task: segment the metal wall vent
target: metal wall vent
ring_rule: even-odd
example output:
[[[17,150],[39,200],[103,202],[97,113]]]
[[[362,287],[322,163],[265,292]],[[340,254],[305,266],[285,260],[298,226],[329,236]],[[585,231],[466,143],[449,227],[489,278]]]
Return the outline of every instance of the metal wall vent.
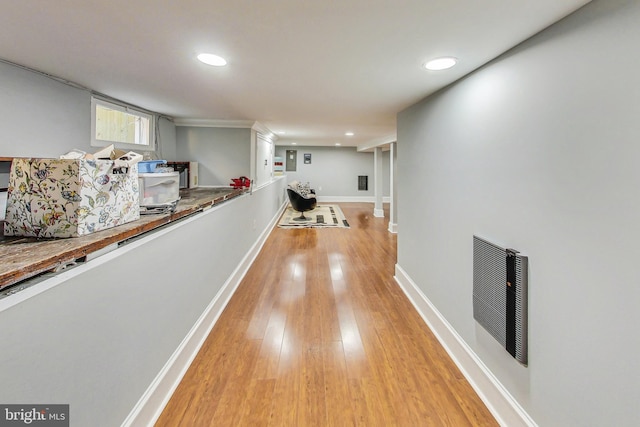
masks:
[[[361,191],[368,191],[368,176],[358,176],[358,190]]]
[[[511,249],[504,249],[479,237],[473,236],[473,317],[482,326],[518,361],[527,365],[527,316],[528,258]]]

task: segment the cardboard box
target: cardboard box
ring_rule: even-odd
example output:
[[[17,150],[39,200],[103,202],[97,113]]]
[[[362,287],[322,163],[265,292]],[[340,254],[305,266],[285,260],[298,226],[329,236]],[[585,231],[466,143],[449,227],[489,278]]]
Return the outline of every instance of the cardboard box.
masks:
[[[17,158],[13,160],[10,172],[4,230],[5,236],[29,236],[42,238],[77,237],[139,219],[139,191],[137,165],[117,160],[59,159]]]

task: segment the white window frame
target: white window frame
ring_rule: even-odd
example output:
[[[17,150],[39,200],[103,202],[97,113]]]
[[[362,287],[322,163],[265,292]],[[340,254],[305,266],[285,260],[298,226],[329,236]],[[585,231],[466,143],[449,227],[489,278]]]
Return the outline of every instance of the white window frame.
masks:
[[[92,96],[91,101],[91,146],[98,147],[104,147],[113,144],[115,147],[131,151],[155,151],[155,116],[152,114],[133,107],[117,104]],[[98,105],[113,110],[119,111],[149,120],[149,127],[148,136],[142,133],[136,130],[136,138],[141,141],[133,144],[116,141],[98,139],[96,135],[96,113]]]

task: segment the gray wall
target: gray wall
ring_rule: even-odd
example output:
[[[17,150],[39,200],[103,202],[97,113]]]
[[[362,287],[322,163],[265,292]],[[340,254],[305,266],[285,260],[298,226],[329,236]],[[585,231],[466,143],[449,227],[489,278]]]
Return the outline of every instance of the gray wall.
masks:
[[[287,150],[297,150],[297,172],[285,172],[287,181],[309,182],[319,197],[338,198],[356,198],[365,197],[370,198],[374,197],[374,152],[358,152],[355,147],[310,147],[286,146],[276,146],[276,155],[285,159]],[[383,155],[383,196],[389,196],[390,192],[389,165],[389,152],[385,151]],[[369,191],[358,191],[358,175],[369,175]],[[312,154],[311,164],[304,164],[304,157],[306,153]]]
[[[161,116],[158,121],[159,130],[160,134],[157,141],[158,145],[156,152],[156,158],[171,161],[178,161],[176,150],[176,127],[173,121]]]
[[[0,157],[56,157],[74,148],[89,152],[95,152],[98,148],[90,146],[91,96],[90,91],[73,87],[31,71],[6,63],[0,62],[0,137]],[[175,127],[172,121],[165,119],[159,121],[161,152],[170,156],[175,156]]]
[[[452,86],[398,114],[398,147],[399,210],[398,263],[539,426],[640,426],[640,388],[638,384],[640,341],[640,289],[637,270],[640,205],[637,188],[640,181],[640,91],[638,43],[640,36],[640,1],[597,0]],[[472,318],[472,237],[474,233],[504,246],[522,251],[530,260],[529,327],[529,368],[518,365]]]
[[[93,151],[90,145],[91,94],[87,91],[68,86],[38,74],[4,63],[0,62],[0,138],[0,156],[17,157],[56,157],[74,148],[89,152]]]
[[[206,186],[229,185],[231,178],[243,176],[251,177],[251,128],[225,128],[178,126],[176,130],[176,154],[179,161],[199,161],[199,179],[200,185]]]

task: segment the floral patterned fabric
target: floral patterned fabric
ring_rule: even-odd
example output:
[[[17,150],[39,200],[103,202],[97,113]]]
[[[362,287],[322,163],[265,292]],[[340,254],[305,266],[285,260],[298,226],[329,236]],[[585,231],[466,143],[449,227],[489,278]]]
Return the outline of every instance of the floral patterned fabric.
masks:
[[[109,228],[139,219],[139,194],[137,164],[129,168],[127,173],[114,173],[113,162],[109,160],[31,159],[13,159],[10,174],[4,232],[8,236],[29,236],[42,238],[63,237],[74,237]]]

